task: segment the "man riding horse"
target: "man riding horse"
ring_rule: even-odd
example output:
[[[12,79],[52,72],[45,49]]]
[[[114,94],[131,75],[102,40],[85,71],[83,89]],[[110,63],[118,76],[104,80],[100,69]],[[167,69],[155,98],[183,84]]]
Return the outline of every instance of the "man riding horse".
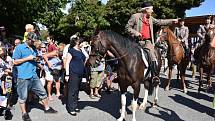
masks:
[[[189,50],[188,43],[189,45],[188,41],[189,31],[188,27],[184,25],[184,19],[179,19],[179,26],[177,27],[175,27],[174,33],[179,41],[181,42],[183,47],[185,51],[185,54],[188,58],[189,54]]]
[[[205,35],[207,34],[207,30],[210,28],[214,28],[212,27],[215,25],[211,24],[211,16],[206,16],[205,19],[205,25],[200,25],[198,31],[197,29],[197,34],[199,38],[199,40],[197,44],[198,44],[198,46],[202,45],[205,41]]]
[[[155,54],[154,43],[153,24],[160,25],[168,25],[179,22],[178,21],[178,19],[167,19],[169,20],[156,19],[151,16],[153,12],[153,7],[151,3],[146,2],[141,5],[141,12],[139,13],[133,14],[129,20],[126,26],[126,30],[132,37],[137,38],[139,43],[143,48],[147,48],[149,50],[151,63],[150,67],[152,75],[152,79],[157,79],[159,78],[155,76],[157,73],[157,60]]]

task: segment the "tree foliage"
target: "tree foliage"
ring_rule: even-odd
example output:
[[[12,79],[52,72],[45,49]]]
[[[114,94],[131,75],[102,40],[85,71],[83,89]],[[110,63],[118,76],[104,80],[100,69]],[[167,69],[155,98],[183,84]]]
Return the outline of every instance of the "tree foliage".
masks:
[[[28,23],[40,23],[44,25],[48,28],[49,32],[57,37],[62,41],[66,41],[72,34],[78,33],[85,37],[90,37],[93,33],[95,29],[110,29],[120,33],[124,33],[125,26],[132,13],[137,13],[139,9],[142,2],[149,1],[153,3],[156,18],[174,18],[181,17],[185,16],[185,11],[194,7],[198,7],[205,0],[109,0],[107,4],[105,5],[101,3],[101,0],[0,0],[0,25],[4,25],[8,28],[10,32],[14,33],[23,34],[25,25]],[[71,8],[68,15],[62,13],[61,9],[69,2],[71,3]]]
[[[62,32],[66,35],[70,34],[70,35],[74,34],[78,32],[81,35],[85,37],[89,37],[92,35],[96,28],[103,29],[107,28],[109,26],[109,22],[104,18],[106,14],[105,7],[99,0],[75,0],[72,4],[72,6],[70,10],[69,9],[69,13],[64,20],[63,18],[59,27],[60,28],[62,28]],[[69,32],[71,33],[66,33]]]
[[[155,17],[158,18],[171,18],[184,17],[185,15],[185,11],[192,8],[192,7],[196,7],[200,6],[203,1],[204,3],[204,0],[109,0],[106,7],[108,12],[107,17],[109,21],[112,30],[122,33],[124,33],[124,29],[127,22],[131,15],[139,11],[140,9],[140,7],[143,2],[150,2],[153,4],[154,8]]]
[[[25,25],[28,23],[36,23],[40,21],[42,19],[40,18],[46,19],[47,15],[48,17],[50,13],[55,13],[51,16],[54,17],[59,12],[60,8],[64,7],[66,5],[67,1],[68,0],[1,0],[0,3],[0,25],[5,25],[9,32],[19,34],[23,34],[23,33],[25,30]],[[51,24],[50,26],[52,29],[52,27],[54,23],[49,23]]]

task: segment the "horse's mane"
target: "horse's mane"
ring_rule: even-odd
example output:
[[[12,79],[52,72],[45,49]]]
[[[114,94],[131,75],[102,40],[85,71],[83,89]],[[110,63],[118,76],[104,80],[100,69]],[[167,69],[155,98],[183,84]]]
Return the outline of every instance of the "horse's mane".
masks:
[[[170,30],[172,29],[166,28],[168,33],[168,39],[171,40],[176,41],[174,42],[179,42],[176,37],[175,34]]]
[[[122,48],[126,49],[127,53],[130,55],[136,55],[137,53],[140,54],[140,49],[139,51],[140,46],[136,43],[134,39],[130,38],[123,37],[123,36],[113,31],[109,30],[102,30],[104,31],[100,31],[105,34],[108,40],[112,42],[118,46],[118,47],[124,49]]]

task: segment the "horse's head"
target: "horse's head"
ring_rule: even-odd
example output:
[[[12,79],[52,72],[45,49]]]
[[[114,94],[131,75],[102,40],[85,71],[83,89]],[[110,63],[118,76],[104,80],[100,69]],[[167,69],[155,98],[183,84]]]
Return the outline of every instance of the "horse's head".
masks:
[[[166,41],[168,38],[168,31],[166,27],[165,28],[163,27],[158,31],[157,35],[158,33],[157,42],[160,41]]]
[[[100,31],[99,34],[98,34],[95,36],[91,37],[91,51],[89,59],[89,62],[91,65],[95,63],[97,59],[99,62],[105,55],[107,52],[108,48],[108,44],[106,36]]]
[[[168,41],[166,42],[171,41],[178,41],[176,38],[176,37],[173,32],[172,32],[170,28],[167,27],[163,27],[158,31],[158,35],[157,42],[160,41]]]

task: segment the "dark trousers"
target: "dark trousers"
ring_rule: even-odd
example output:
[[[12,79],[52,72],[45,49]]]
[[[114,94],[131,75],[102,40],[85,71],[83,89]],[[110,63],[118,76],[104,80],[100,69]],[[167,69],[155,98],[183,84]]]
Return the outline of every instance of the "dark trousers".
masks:
[[[78,103],[79,87],[79,86],[81,82],[82,77],[80,76],[74,75],[70,75],[68,83],[68,97],[67,99],[66,108],[68,112],[74,112],[77,107]]]

